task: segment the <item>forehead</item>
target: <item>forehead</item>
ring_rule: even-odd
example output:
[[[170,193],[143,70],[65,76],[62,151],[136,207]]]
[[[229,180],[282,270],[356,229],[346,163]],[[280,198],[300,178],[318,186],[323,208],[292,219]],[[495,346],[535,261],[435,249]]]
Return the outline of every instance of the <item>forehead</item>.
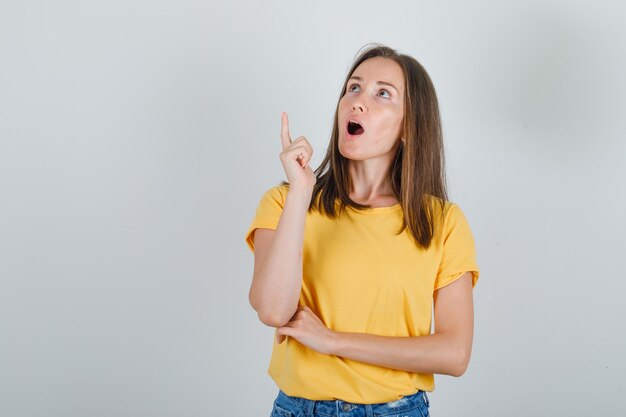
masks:
[[[377,57],[368,59],[360,64],[351,75],[363,78],[366,82],[373,81],[371,82],[384,81],[392,84],[402,92],[404,89],[404,75],[401,66],[390,58]]]

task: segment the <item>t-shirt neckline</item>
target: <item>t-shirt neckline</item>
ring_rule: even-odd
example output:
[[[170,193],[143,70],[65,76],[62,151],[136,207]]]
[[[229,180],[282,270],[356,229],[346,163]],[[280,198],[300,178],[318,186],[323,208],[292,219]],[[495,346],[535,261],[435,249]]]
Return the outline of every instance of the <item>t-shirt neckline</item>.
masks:
[[[350,207],[347,207],[353,212],[360,214],[383,214],[398,211],[402,209],[401,203],[397,203],[391,206],[375,207],[362,209],[358,209]]]

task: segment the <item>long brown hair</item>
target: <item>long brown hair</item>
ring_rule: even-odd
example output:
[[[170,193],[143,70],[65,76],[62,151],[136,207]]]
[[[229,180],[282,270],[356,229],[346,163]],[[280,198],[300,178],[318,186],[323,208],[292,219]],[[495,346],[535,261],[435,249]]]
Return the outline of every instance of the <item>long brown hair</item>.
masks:
[[[402,227],[397,234],[408,228],[416,243],[426,249],[430,246],[434,232],[435,201],[441,205],[440,212],[443,218],[445,203],[448,199],[446,190],[444,149],[438,101],[432,81],[423,66],[412,57],[402,54],[389,47],[378,44],[373,44],[358,55],[349,71],[341,91],[340,100],[346,92],[346,85],[356,68],[367,59],[378,57],[388,58],[399,64],[403,71],[405,82],[403,133],[404,142],[399,146],[394,163],[388,169],[394,195],[401,205],[404,215]],[[323,161],[315,171],[317,181],[314,188],[309,211],[316,209],[334,219],[348,206],[359,210],[371,207],[357,203],[349,197],[350,179],[347,159],[340,154],[338,144],[338,114],[339,104],[337,104],[330,143]],[[338,198],[340,204],[338,212],[335,205]]]

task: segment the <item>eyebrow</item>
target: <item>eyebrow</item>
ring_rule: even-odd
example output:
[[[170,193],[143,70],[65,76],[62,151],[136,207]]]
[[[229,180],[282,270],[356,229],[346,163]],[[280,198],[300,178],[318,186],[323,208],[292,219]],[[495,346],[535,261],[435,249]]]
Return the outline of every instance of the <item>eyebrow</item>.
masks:
[[[393,88],[397,91],[399,91],[394,85],[388,82],[384,81],[377,81],[377,85],[378,84],[389,86]],[[364,80],[360,77],[358,76],[352,76],[348,79],[354,79],[360,81]]]

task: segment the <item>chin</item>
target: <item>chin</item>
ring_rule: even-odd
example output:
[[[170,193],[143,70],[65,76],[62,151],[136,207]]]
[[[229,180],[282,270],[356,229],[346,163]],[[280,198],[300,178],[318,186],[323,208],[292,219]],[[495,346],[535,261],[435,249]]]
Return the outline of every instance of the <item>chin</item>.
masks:
[[[346,149],[346,147],[340,143],[338,147],[339,153],[345,158],[349,160],[358,160],[358,152],[354,149]]]

